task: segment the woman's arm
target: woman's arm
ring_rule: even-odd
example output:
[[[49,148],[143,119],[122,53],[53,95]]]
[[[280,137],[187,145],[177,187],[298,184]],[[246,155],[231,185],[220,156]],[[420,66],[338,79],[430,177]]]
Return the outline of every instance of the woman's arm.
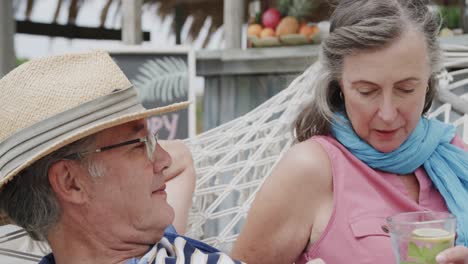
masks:
[[[192,198],[195,186],[195,182],[196,176],[192,156],[190,150],[185,144],[185,143],[179,140],[171,140],[167,141],[160,141],[161,146],[169,153],[172,159],[172,165],[163,172],[166,179],[167,202],[174,208],[175,213],[175,217],[173,224],[179,234],[185,234],[188,218],[188,213],[192,203]]]
[[[318,143],[310,140],[293,146],[278,163],[271,176],[267,178],[257,195],[249,212],[246,223],[232,251],[232,257],[250,264],[263,263],[293,263],[301,254],[308,243],[315,217],[323,200],[332,197],[332,182],[330,161],[326,153]]]

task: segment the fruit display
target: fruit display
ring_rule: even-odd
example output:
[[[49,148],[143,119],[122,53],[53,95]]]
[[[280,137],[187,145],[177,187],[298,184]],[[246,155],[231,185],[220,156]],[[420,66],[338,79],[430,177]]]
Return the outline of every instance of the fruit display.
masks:
[[[273,8],[270,8],[264,12],[262,16],[262,24],[267,28],[275,29],[280,22],[281,20],[281,15],[279,11],[277,9]]]
[[[267,8],[263,13],[257,15],[257,19],[250,24],[247,29],[247,35],[249,43],[248,47],[265,47],[291,45],[302,45],[319,43],[319,28],[317,24],[308,22],[304,19],[313,6],[313,1],[307,0],[280,0],[278,4],[278,8],[272,7]]]

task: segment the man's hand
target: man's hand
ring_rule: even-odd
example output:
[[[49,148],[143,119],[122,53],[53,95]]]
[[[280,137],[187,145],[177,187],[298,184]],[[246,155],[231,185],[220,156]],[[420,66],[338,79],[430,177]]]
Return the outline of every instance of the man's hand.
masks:
[[[450,248],[441,252],[436,258],[437,262],[440,264],[468,264],[468,248],[463,246],[455,246],[457,247]]]

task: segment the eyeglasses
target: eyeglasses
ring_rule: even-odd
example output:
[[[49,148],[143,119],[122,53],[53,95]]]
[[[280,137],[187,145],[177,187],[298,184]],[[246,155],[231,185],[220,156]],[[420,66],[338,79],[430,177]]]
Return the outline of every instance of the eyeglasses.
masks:
[[[80,158],[85,155],[94,153],[98,153],[116,148],[133,144],[141,143],[145,143],[147,157],[150,162],[154,162],[155,155],[155,151],[158,141],[158,133],[153,134],[149,133],[148,134],[148,135],[144,137],[131,140],[111,145],[103,147],[93,150],[74,153],[67,155],[66,157],[74,156],[78,156],[78,158]]]

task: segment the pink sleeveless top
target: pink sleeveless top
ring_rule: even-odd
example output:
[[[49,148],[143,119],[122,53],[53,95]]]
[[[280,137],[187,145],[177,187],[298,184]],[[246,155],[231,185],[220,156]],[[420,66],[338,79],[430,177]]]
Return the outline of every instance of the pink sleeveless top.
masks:
[[[393,264],[397,261],[393,254],[390,237],[382,229],[386,217],[400,212],[430,210],[435,211],[448,211],[445,201],[422,168],[418,168],[415,173],[420,185],[419,204],[411,199],[403,183],[396,174],[389,173],[373,170],[354,156],[343,146],[333,138],[328,136],[316,136],[311,139],[319,143],[329,155],[332,168],[334,196],[333,201],[334,205],[331,217],[326,227],[318,240],[305,252],[299,258],[295,263],[305,263],[310,259],[321,258],[328,264],[357,263],[366,263]],[[455,137],[451,143],[464,149],[463,142],[459,137]]]

